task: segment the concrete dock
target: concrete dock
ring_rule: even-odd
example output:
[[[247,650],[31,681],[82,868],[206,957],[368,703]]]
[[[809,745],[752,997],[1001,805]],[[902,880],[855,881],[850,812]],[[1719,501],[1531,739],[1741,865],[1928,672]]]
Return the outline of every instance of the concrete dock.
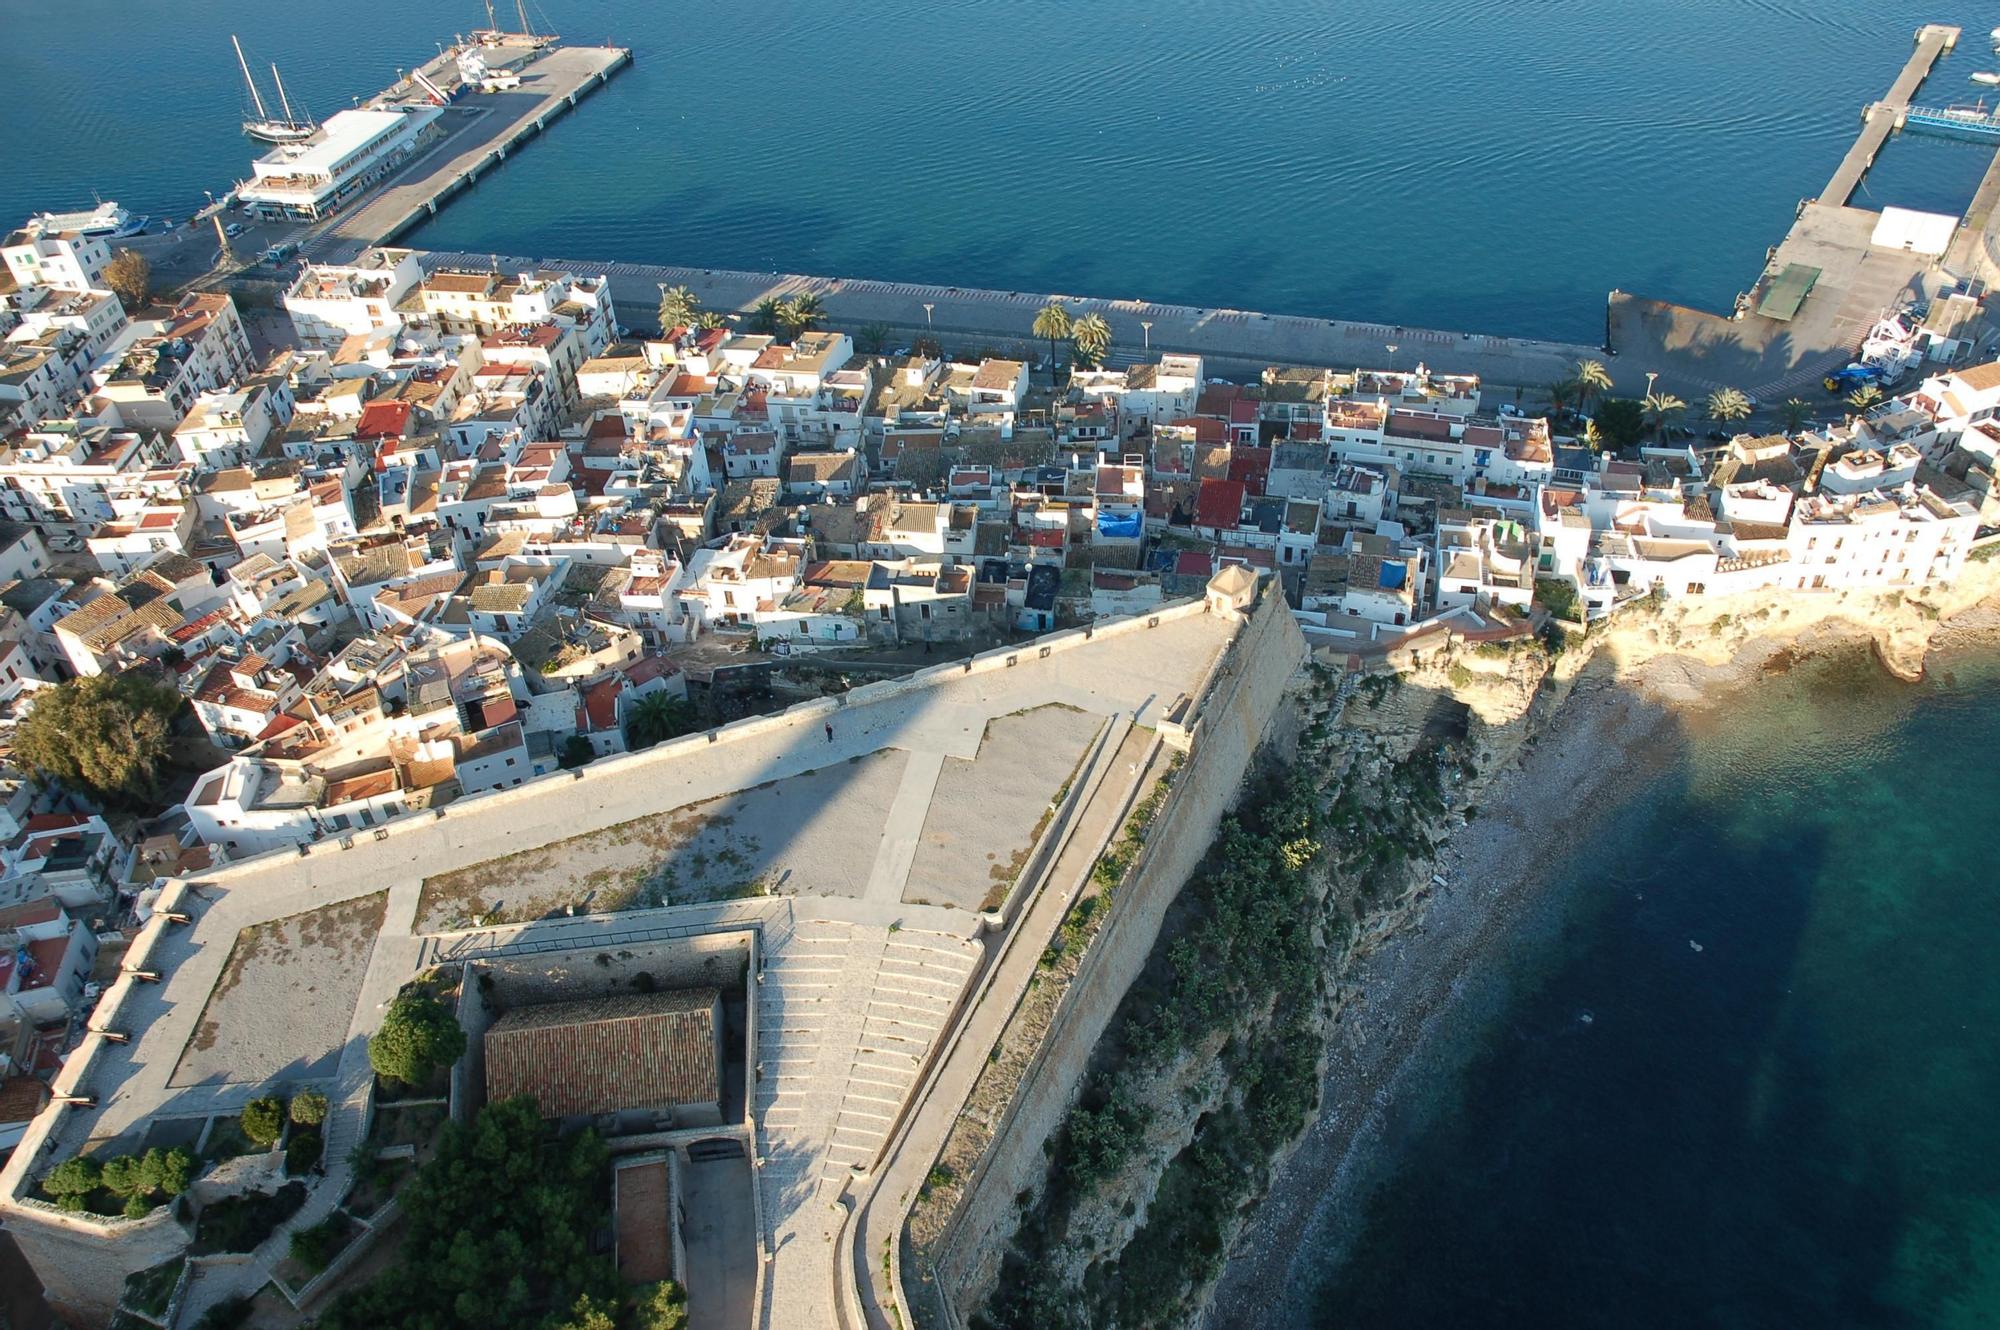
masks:
[[[356,207],[310,230],[300,243],[306,256],[324,262],[344,262],[371,245],[386,243],[436,213],[445,202],[589,95],[632,60],[630,51],[619,47],[561,46],[541,56],[523,70],[521,87],[509,91],[467,94],[444,110],[448,134]]]
[[[1907,305],[1923,306],[1962,281],[1991,284],[2000,273],[2000,239],[1993,236],[2000,199],[2000,159],[1988,170],[1946,254],[1938,257],[1872,243],[1882,213],[1848,205],[1879,153],[1899,128],[1920,86],[1961,35],[1959,28],[1933,23],[1917,30],[1914,49],[1884,97],[1868,108],[1860,132],[1819,198],[1803,201],[1792,225],[1747,293],[1743,313],[1720,315],[1613,291],[1607,314],[1607,339],[1623,365],[1635,362],[1688,400],[1719,387],[1735,386],[1767,405],[1796,396],[1816,405],[1829,404],[1819,382],[1829,372],[1850,362],[1874,321]],[[1782,321],[1754,312],[1756,296],[1779,274],[1794,264],[1818,270],[1818,279],[1793,318]]]
[[[1961,29],[1948,25],[1930,24],[1918,29],[1914,50],[1887,94],[1864,110],[1862,129],[1817,201],[1834,208],[1846,205],[1913,101],[1914,96],[1941,57],[1956,45]]]

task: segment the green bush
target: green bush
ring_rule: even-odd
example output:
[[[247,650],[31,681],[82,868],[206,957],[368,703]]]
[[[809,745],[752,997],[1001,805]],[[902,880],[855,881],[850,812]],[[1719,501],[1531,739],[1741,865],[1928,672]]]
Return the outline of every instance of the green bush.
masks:
[[[325,1121],[329,1105],[326,1095],[315,1091],[304,1091],[292,1098],[288,1107],[289,1118],[295,1125],[316,1126]]]
[[[285,1167],[288,1176],[301,1176],[311,1171],[319,1162],[323,1153],[323,1138],[317,1130],[301,1128],[293,1133],[287,1144]]]
[[[672,1280],[663,1280],[642,1289],[635,1299],[635,1330],[684,1330],[687,1324],[687,1301],[684,1289]]]
[[[1578,595],[1574,582],[1567,578],[1539,578],[1535,580],[1533,600],[1558,618],[1573,621],[1581,620]]]
[[[289,1257],[315,1275],[321,1273],[346,1244],[354,1223],[343,1211],[335,1210],[319,1223],[293,1232],[289,1241]]]
[[[63,1162],[50,1171],[41,1184],[42,1191],[55,1200],[63,1209],[80,1211],[85,1208],[86,1198],[102,1186],[103,1167],[96,1159],[78,1155]]]
[[[282,1132],[284,1120],[284,1106],[278,1098],[266,1096],[251,1100],[244,1106],[239,1118],[239,1123],[244,1134],[252,1143],[268,1149],[277,1142]]]

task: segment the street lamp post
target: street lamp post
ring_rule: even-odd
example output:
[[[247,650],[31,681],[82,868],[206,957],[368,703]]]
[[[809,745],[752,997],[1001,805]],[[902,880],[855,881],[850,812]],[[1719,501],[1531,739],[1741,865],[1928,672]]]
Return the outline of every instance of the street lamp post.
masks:
[[[1397,344],[1385,344],[1385,349],[1389,358],[1388,368],[1393,374],[1395,367],[1395,355],[1399,348]]]
[[[1144,341],[1144,349],[1150,351],[1150,330],[1154,322],[1147,320],[1141,320],[1140,324]]]
[[[1648,372],[1646,376],[1647,382],[1646,396],[1649,397],[1653,396],[1654,382],[1658,376],[1658,372]]]
[[[926,302],[922,306],[926,312],[927,324],[927,329],[933,326],[934,303]]]

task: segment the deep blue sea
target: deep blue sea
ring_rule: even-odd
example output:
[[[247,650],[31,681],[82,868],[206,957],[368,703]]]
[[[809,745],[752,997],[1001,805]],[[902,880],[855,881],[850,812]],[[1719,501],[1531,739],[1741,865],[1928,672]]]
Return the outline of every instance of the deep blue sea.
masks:
[[[1721,307],[1752,279],[1801,198],[1816,193],[1839,160],[1865,102],[1887,90],[1921,21],[1961,22],[1972,36],[1929,85],[1938,101],[1970,93],[2000,9],[1953,0],[1081,0],[679,0],[542,0],[529,14],[575,40],[615,40],[639,52],[634,67],[413,238],[434,247],[673,262],[1151,299],[1598,341],[1608,288]],[[454,34],[485,22],[478,0],[351,0],[319,4],[226,0],[17,0],[0,10],[0,219],[102,196],[177,218],[247,170],[250,146],[235,132],[244,101],[227,35],[238,32],[258,69],[279,61],[295,96],[322,114],[380,86]],[[1954,209],[1969,197],[1987,156],[1971,145],[1897,142],[1862,200]]]
[[[1490,960],[1506,996],[1486,1010],[1458,1013],[1473,1051],[1463,1073],[1436,1078],[1347,1255],[1315,1297],[1311,1324],[1344,1330],[1462,1327],[1783,1330],[1830,1327],[1971,1330],[2000,1326],[2000,1051],[1993,1034],[2000,1017],[2000,896],[1988,834],[2000,792],[2000,662],[1990,655],[1936,658],[1924,684],[1894,684],[1865,655],[1812,662],[1689,726],[1686,761],[1606,818],[1548,890],[1544,917]]]

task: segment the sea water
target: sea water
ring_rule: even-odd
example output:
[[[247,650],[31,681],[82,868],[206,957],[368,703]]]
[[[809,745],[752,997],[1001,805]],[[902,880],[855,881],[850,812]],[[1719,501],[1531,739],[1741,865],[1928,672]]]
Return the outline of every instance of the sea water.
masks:
[[[2000,1017],[2000,883],[1990,842],[2000,790],[2000,656],[1945,656],[1921,685],[1892,683],[1865,657],[1813,661],[1687,723],[1685,761],[1599,822],[1546,892],[1555,927],[1539,920],[1481,962],[1502,972],[1508,997],[1493,1010],[1452,1013],[1476,1042],[1467,1068],[1417,1087],[1427,1124],[1404,1137],[1339,1265],[1321,1272],[1309,1323],[1331,1327],[1991,1327],[2000,1323],[2000,1057],[1992,1033]]]
[[[1968,37],[1925,90],[1937,102],[1978,91],[1965,76],[1994,62],[1985,37],[2000,11],[1959,0],[1619,0],[1236,0],[773,0],[769,3],[542,0],[527,7],[537,29],[634,47],[636,63],[409,238],[431,248],[788,271],[1167,301],[1597,342],[1610,287],[1721,309],[1750,284],[1802,198],[1818,193],[1851,140],[1862,105],[1887,91],[1923,21],[1964,23]],[[269,96],[268,62],[279,62],[294,101],[322,116],[368,94],[486,18],[477,0],[264,4],[207,0],[71,0],[7,6],[0,19],[1,222],[104,195],[138,212],[181,217],[246,174],[253,147],[236,130],[247,103],[227,37],[239,33]],[[1991,156],[1977,146],[1904,139],[1892,144],[1857,202],[1958,210]]]

